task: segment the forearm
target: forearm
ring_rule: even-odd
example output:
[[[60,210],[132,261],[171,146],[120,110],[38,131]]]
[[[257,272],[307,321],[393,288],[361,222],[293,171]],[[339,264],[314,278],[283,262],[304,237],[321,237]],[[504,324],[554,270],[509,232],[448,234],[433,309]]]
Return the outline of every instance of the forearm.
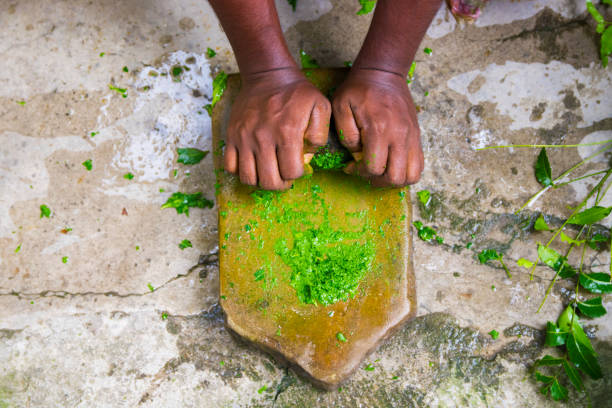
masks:
[[[273,0],[209,0],[231,44],[240,70],[243,76],[281,68],[295,68],[296,64],[288,50],[284,40],[275,5]]]
[[[412,61],[425,33],[441,4],[441,0],[378,0],[372,22],[365,41],[357,58],[353,65],[354,68],[368,68],[391,72],[402,76],[406,76]]]

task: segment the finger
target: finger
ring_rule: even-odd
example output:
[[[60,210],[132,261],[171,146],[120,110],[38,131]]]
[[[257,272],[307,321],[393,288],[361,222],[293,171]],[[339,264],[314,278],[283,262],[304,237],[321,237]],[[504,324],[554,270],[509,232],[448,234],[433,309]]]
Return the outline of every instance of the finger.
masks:
[[[313,107],[310,115],[308,124],[304,136],[306,142],[307,150],[314,152],[316,148],[325,145],[327,141],[329,130],[329,126],[331,114],[331,103],[326,99],[322,98],[321,101],[317,101]]]
[[[407,167],[406,174],[406,184],[414,184],[419,181],[422,171],[424,167],[423,154],[419,143],[410,147],[408,151]]]
[[[243,184],[251,185],[253,186],[257,185],[257,174],[255,162],[255,159],[252,152],[245,148],[238,151],[239,175],[240,179]]]
[[[228,144],[225,148],[224,157],[224,169],[229,172],[234,174],[237,172],[238,164],[238,153],[236,149],[233,145]]]
[[[291,183],[283,180],[280,175],[275,146],[265,146],[257,153],[256,160],[257,172],[259,180],[259,186],[266,190],[279,190],[288,188]]]
[[[383,141],[383,135],[375,133],[364,133],[362,134],[363,156],[362,161],[369,175],[375,176],[379,176],[383,174],[387,163],[388,151],[388,144]]]
[[[293,180],[302,176],[304,171],[304,164],[303,145],[285,145],[283,146],[278,146],[276,150],[276,155],[278,162],[278,166],[280,171],[280,175],[283,180]]]
[[[353,152],[361,150],[360,137],[359,129],[355,120],[352,109],[348,103],[334,103],[333,108],[333,112],[335,124],[340,142],[351,152]]]
[[[407,174],[407,162],[408,156],[406,147],[396,146],[392,145],[389,149],[386,171],[382,176],[374,177],[371,182],[375,186],[395,186],[397,187],[405,185],[405,182]]]

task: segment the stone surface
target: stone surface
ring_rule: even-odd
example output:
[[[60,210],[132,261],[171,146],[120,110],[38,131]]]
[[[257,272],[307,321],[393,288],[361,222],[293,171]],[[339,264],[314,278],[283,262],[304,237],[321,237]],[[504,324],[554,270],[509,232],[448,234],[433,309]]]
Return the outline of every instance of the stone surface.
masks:
[[[549,239],[549,232],[533,232],[532,221],[541,212],[556,227],[586,195],[589,179],[548,192],[522,214],[513,214],[539,187],[532,170],[537,151],[526,149],[475,151],[480,146],[511,143],[575,143],[611,138],[612,71],[600,67],[596,29],[581,0],[500,0],[490,2],[475,25],[460,25],[442,8],[420,47],[432,47],[433,55],[417,54],[416,76],[410,86],[419,114],[427,170],[410,194],[426,188],[433,193],[431,206],[415,208],[414,218],[435,227],[445,239],[444,245],[413,241],[418,315],[365,361],[374,365],[374,371],[359,370],[338,392],[320,392],[266,355],[234,339],[224,328],[218,301],[218,249],[216,209],[193,209],[189,217],[160,207],[173,191],[201,192],[214,199],[213,154],[194,167],[176,164],[175,146],[192,146],[211,151],[210,119],[202,108],[210,99],[212,70],[237,71],[224,35],[206,1],[0,1],[0,407],[71,406],[374,406],[559,406],[540,395],[528,372],[535,359],[552,349],[542,346],[541,331],[547,320],[555,320],[572,295],[574,284],[570,279],[556,284],[541,313],[535,313],[552,276],[550,269],[537,267],[534,279],[514,262],[520,257],[535,259],[535,244]],[[294,56],[301,46],[324,66],[338,66],[356,56],[371,16],[356,16],[358,1],[299,1],[295,16],[284,0],[278,0],[283,26]],[[612,325],[610,314],[586,323],[606,376],[603,381],[586,381],[594,406],[609,407]],[[548,151],[555,176],[589,154],[585,148]],[[508,279],[497,262],[480,265],[475,254],[488,247],[502,251],[514,278]],[[586,269],[608,271],[608,248],[585,253]],[[162,74],[178,63],[194,67],[178,83],[168,76],[149,76],[150,69]],[[602,169],[610,157],[582,167],[577,175]],[[569,406],[585,406],[584,397],[571,392]],[[110,83],[128,90],[127,99],[107,88]],[[40,218],[41,203],[53,210],[50,218]],[[218,56],[207,61],[204,55],[207,46],[217,50]],[[191,240],[194,248],[178,249],[183,238]],[[94,164],[90,173],[80,164],[89,158]],[[494,328],[501,334],[494,342],[487,333]],[[606,294],[603,302],[609,310],[612,299]],[[575,250],[570,262],[577,265],[579,256]],[[127,171],[134,174],[132,181],[122,178]]]
[[[415,315],[415,279],[412,265],[411,208],[407,189],[372,189],[362,180],[339,171],[315,170],[314,174],[296,181],[288,192],[268,196],[259,204],[252,195],[257,190],[241,184],[237,178],[217,170],[219,189],[217,196],[220,252],[219,257],[220,302],[229,328],[255,345],[279,357],[281,363],[290,362],[316,384],[328,389],[335,388],[360,366],[365,356],[404,322]],[[358,232],[359,237],[333,243],[333,248],[371,245],[373,256],[368,270],[352,294],[331,304],[308,303],[296,293],[291,270],[277,252],[277,243],[287,240],[287,247],[295,247],[295,234],[316,230],[317,240],[323,240],[328,227],[338,231]],[[212,123],[215,168],[222,170],[223,164],[220,147],[224,142],[231,108],[240,88],[240,78],[234,75],[228,78],[226,91],[213,110]],[[325,95],[345,78],[346,70],[307,70],[307,75]],[[303,289],[311,293],[314,284]]]

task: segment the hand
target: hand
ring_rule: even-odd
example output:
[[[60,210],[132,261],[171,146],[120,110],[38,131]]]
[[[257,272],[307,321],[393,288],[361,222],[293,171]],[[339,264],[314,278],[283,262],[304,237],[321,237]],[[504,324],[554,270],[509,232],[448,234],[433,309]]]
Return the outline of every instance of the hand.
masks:
[[[242,79],[242,88],[233,105],[227,133],[224,161],[225,171],[239,174],[241,182],[250,185],[259,185],[262,189],[273,190],[286,189],[291,185],[291,181],[302,176],[304,169],[304,150],[313,151],[326,143],[328,134],[331,111],[330,103],[320,91],[305,78],[298,68],[288,68],[254,74]]]
[[[424,167],[424,160],[420,142],[420,132],[414,104],[404,77],[393,73],[369,69],[353,69],[347,79],[335,93],[332,104],[336,127],[340,136],[341,143],[351,152],[362,152],[362,160],[348,166],[346,171],[358,174],[369,179],[377,186],[401,186],[416,183],[419,179]]]

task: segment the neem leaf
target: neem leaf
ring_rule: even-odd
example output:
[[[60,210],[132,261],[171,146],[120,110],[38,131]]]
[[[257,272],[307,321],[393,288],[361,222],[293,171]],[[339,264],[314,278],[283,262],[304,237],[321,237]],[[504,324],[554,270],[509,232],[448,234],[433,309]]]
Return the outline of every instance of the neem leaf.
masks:
[[[260,268],[256,270],[254,274],[255,281],[261,281],[263,280],[265,276],[264,272],[265,272],[263,268]]]
[[[493,340],[497,339],[499,336],[499,332],[498,332],[495,330],[491,330],[491,331],[487,333],[490,335]]]
[[[594,350],[589,339],[580,324],[578,316],[574,315],[573,307],[570,304],[561,315],[558,320],[558,324],[561,329],[569,331],[566,341],[566,346],[570,360],[579,369],[589,375],[592,379],[597,379],[602,377],[601,368],[597,360],[597,355]]]
[[[184,213],[189,217],[189,208],[195,207],[198,208],[211,208],[214,206],[214,202],[203,197],[201,192],[196,193],[192,194],[187,194],[179,192],[175,192],[162,206],[161,209],[168,208],[175,208],[178,214]]]
[[[532,267],[534,263],[531,261],[525,258],[519,258],[517,261],[517,265],[528,269]]]
[[[315,59],[304,51],[302,48],[299,52],[300,56],[300,60],[302,68],[319,68],[319,65]]]
[[[209,47],[208,46],[206,53],[206,54],[208,58],[212,58],[216,56],[216,51]]]
[[[569,362],[564,358],[562,364],[567,375],[571,382],[578,391],[582,390],[584,386],[579,372],[573,363]]]
[[[538,243],[538,254],[540,259],[547,265],[553,269],[558,268],[559,264],[558,264],[562,257],[559,253],[552,249]]]
[[[373,371],[375,370],[375,366],[371,363],[367,364],[364,368],[364,370],[369,371]]]
[[[595,298],[587,300],[583,302],[577,302],[577,307],[584,315],[592,318],[596,318],[602,316],[606,314],[606,310],[603,305],[601,296]]]
[[[546,330],[545,345],[552,347],[559,346],[565,344],[568,332],[564,330],[559,327],[554,323],[549,321],[547,323]]]
[[[298,0],[287,0],[289,4],[292,8],[293,13],[294,12],[296,11],[297,1]]]
[[[597,249],[597,244],[605,242],[607,242],[610,238],[600,233],[595,233],[588,241],[588,245],[593,249]]]
[[[376,4],[376,0],[359,0],[360,6],[361,4],[361,9],[355,14],[359,15],[362,15],[370,13],[374,8]]]
[[[605,218],[609,215],[612,210],[612,207],[607,207],[595,206],[590,208],[579,213],[573,215],[567,222],[569,224],[582,225],[586,225],[593,224]]]
[[[478,258],[481,264],[483,264],[490,260],[498,260],[502,257],[501,256],[495,249],[486,249],[482,251],[478,254]]]
[[[549,384],[553,382],[554,378],[555,377],[545,375],[538,371],[534,371],[534,376],[536,380],[544,383],[545,384]],[[546,392],[541,392],[544,394],[546,394]]]
[[[535,366],[551,366],[562,365],[563,362],[567,360],[560,358],[554,357],[549,355],[545,355],[544,357],[540,359],[535,362]]]
[[[538,157],[534,168],[535,170],[535,175],[538,182],[545,187],[552,185],[552,176],[550,164],[547,156],[545,148],[542,148]]]
[[[550,394],[553,400],[558,401],[563,400],[567,400],[568,396],[568,392],[567,388],[562,385],[558,382],[557,378],[555,378],[549,389],[550,390]]]
[[[436,230],[430,227],[423,225],[421,221],[416,221],[412,223],[417,230],[418,236],[421,240],[428,242],[434,239],[439,243],[443,243],[443,238],[438,235]]]
[[[417,191],[417,196],[420,202],[425,206],[429,203],[431,196],[431,195],[430,191],[426,190],[422,190],[418,192]]]
[[[192,247],[192,245],[191,241],[187,239],[183,239],[178,245],[178,247],[182,250],[184,250],[186,248]]]
[[[92,169],[92,160],[90,159],[88,159],[81,164],[89,171],[93,170]]]
[[[47,217],[45,218],[50,218],[51,211],[49,207],[46,205],[44,204],[40,206],[40,212],[41,210],[40,217],[40,218]]]
[[[605,273],[590,273],[592,274],[581,273],[579,277],[580,285],[587,290],[593,293],[612,293],[612,284],[610,275]]]
[[[177,162],[182,163],[187,165],[191,165],[199,163],[202,159],[206,157],[209,151],[203,151],[196,148],[177,148],[178,157]]]
[[[220,71],[215,77],[213,81],[213,91],[211,101],[211,103],[206,105],[205,108],[212,117],[212,110],[223,94],[226,88],[227,84],[227,79],[228,75],[224,71]]]
[[[612,26],[609,26],[603,33],[600,40],[601,41],[600,52],[600,56],[602,60],[602,65],[607,68],[608,62],[608,56],[612,51]]]
[[[576,240],[568,236],[563,232],[561,232],[560,237],[561,241],[564,242],[578,246],[579,246],[585,242],[585,240]]]
[[[536,220],[534,225],[534,229],[537,231],[546,231],[550,230],[550,229],[545,220],[543,216],[540,214],[538,218]]]
[[[343,342],[347,342],[347,340],[343,333],[339,332],[336,334],[336,338],[340,341]]]

